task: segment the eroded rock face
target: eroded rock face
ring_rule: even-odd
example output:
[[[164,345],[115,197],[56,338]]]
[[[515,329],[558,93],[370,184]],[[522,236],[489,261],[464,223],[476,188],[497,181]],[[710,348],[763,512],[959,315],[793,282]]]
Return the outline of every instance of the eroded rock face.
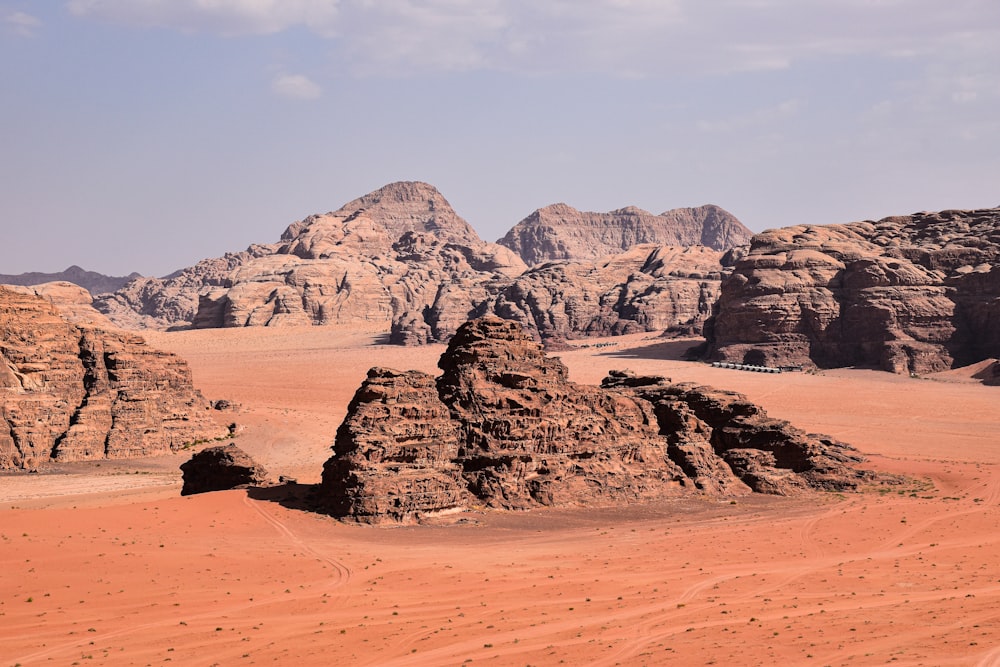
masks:
[[[253,246],[244,252],[202,262],[165,279],[138,279],[117,293],[97,300],[98,307],[113,319],[129,326],[214,328],[219,327],[354,324],[390,329],[394,321],[403,321],[428,308],[444,285],[462,286],[461,297],[452,307],[471,309],[475,300],[486,297],[486,284],[516,276],[527,267],[510,249],[483,242],[465,220],[459,217],[436,189],[424,183],[393,183],[328,214],[315,215],[290,225],[276,244]]]
[[[239,447],[233,444],[209,447],[193,455],[191,459],[180,466],[183,474],[183,485],[180,495],[186,495],[265,485],[273,482],[271,475]]]
[[[461,326],[438,363],[444,374],[436,379],[421,372],[373,368],[348,407],[348,414],[337,433],[333,456],[325,463],[320,504],[332,515],[363,521],[408,521],[443,511],[478,506],[518,510],[543,505],[626,503],[698,492],[729,496],[758,492],[788,494],[811,488],[852,488],[864,476],[849,466],[859,460],[846,445],[806,434],[767,415],[739,394],[688,385],[673,385],[661,378],[636,378],[620,372],[608,378],[601,388],[571,383],[562,362],[549,356],[514,322],[486,316]]]
[[[192,386],[190,371],[184,361],[174,355],[149,349],[141,337],[127,332],[101,330],[85,323],[71,323],[46,299],[28,291],[0,290],[0,468],[33,468],[51,459],[66,461],[147,456],[170,452],[193,440],[217,435],[219,430],[206,414],[207,402]]]
[[[878,367],[895,373],[928,373],[1000,356],[1000,208],[917,214],[842,225],[788,227],[755,235],[749,253],[737,263],[733,274],[724,281],[715,315],[705,330],[710,358],[775,366],[799,364],[829,367],[857,365]]]
[[[583,212],[565,204],[556,204],[535,211],[512,228],[498,243],[513,250],[530,266],[553,260],[591,260],[622,252],[640,244],[687,246],[701,245],[720,252],[748,243],[752,233],[730,213],[714,205],[669,210],[658,216],[633,206],[605,213]]]
[[[593,261],[555,262],[533,267],[499,292],[484,309],[503,318],[517,321],[541,341],[573,339],[588,336],[605,336],[671,329],[679,333],[699,334],[718,296],[722,278],[731,270],[722,264],[724,253],[700,246],[688,247],[640,245],[627,252]]]

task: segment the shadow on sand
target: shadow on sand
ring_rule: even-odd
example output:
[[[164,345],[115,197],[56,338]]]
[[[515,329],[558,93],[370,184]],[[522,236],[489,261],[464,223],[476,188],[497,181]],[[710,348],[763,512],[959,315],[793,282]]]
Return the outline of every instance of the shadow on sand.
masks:
[[[320,484],[285,483],[279,485],[260,487],[250,487],[246,489],[247,495],[250,499],[276,503],[288,509],[310,512],[320,512],[318,500]]]
[[[684,361],[694,360],[691,351],[702,343],[703,339],[685,339],[653,343],[649,345],[619,350],[613,350],[599,353],[599,356],[628,359],[650,359]]]

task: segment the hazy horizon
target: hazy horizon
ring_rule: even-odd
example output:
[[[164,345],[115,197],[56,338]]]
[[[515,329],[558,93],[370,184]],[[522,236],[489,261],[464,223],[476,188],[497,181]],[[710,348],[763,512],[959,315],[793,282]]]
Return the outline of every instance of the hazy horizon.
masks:
[[[930,0],[718,0],[596,0],[532,3],[515,0],[390,0],[376,4],[356,0],[73,0],[45,4],[0,0],[0,43],[5,104],[0,109],[4,148],[0,273],[58,272],[73,264],[109,275],[164,275],[205,258],[276,240],[287,225],[312,213],[326,212],[395,180],[431,182],[488,242],[537,208],[562,201],[581,210],[606,211],[632,205],[654,212],[712,203],[727,209],[754,231],[793,224],[845,222],[920,211],[1000,206],[1000,6],[981,0],[962,0],[943,6]]]

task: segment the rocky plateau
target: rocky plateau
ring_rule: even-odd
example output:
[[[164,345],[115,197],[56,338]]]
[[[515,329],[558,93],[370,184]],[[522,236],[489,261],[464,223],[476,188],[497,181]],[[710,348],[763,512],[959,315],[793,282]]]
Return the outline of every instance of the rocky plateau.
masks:
[[[571,383],[566,368],[558,358],[549,357],[517,322],[487,316],[461,325],[438,363],[443,373],[436,378],[423,372],[372,368],[348,407],[348,414],[336,433],[333,456],[325,463],[318,503],[325,513],[360,522],[406,522],[465,508],[523,509],[540,506],[617,504],[677,497],[689,494],[728,497],[752,493],[793,494],[813,489],[853,489],[869,475],[852,467],[861,460],[848,445],[805,433],[773,417],[738,393],[621,372],[612,373],[600,387]]]

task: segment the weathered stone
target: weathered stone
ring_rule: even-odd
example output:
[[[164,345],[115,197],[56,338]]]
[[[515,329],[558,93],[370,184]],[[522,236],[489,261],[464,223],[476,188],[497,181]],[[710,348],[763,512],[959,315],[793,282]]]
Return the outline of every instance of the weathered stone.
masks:
[[[436,380],[425,373],[374,368],[353,398],[324,471],[319,504],[332,515],[366,522],[415,520],[439,512],[478,506],[519,510],[542,505],[628,503],[698,492],[724,496],[760,492],[790,494],[809,488],[852,488],[865,476],[848,465],[859,460],[845,445],[807,435],[783,422],[767,418],[763,410],[738,394],[615,372],[599,387],[571,383],[560,359],[551,357],[514,322],[486,316],[460,326],[438,364],[443,372]]]
[[[733,216],[721,208],[711,205],[694,208],[675,209],[656,215],[635,207],[628,207],[605,213],[581,212],[565,204],[556,204],[537,210],[513,227],[498,243],[512,249],[530,266],[554,260],[592,260],[619,253],[641,244],[680,246],[703,246],[720,252],[748,243],[752,233]]]
[[[186,462],[180,466],[183,474],[183,485],[180,495],[190,495],[209,492],[266,485],[273,482],[271,475],[239,447],[233,444],[228,444],[223,446],[213,446],[196,453]]]
[[[898,373],[928,373],[1000,356],[1000,208],[919,214],[841,225],[815,226],[804,225],[768,231],[754,237],[748,254],[737,262],[733,274],[724,280],[715,313],[705,328],[709,358],[764,365],[871,366]]]
[[[98,329],[83,323],[71,323],[47,300],[26,291],[0,290],[0,468],[33,468],[52,459],[63,461],[144,456],[167,453],[197,439],[217,435],[220,430],[206,414],[208,403],[192,386],[190,371],[184,361],[174,355],[149,349],[142,338],[130,333]]]
[[[595,260],[553,262],[533,267],[502,289],[486,305],[485,310],[506,319],[517,321],[541,341],[577,339],[588,336],[608,336],[650,331],[670,330],[683,334],[699,334],[718,296],[722,278],[731,270],[722,264],[723,253],[703,247],[683,247],[640,245],[623,253]],[[433,330],[437,339],[446,341],[447,328],[439,327]],[[436,301],[431,312],[439,307]]]

